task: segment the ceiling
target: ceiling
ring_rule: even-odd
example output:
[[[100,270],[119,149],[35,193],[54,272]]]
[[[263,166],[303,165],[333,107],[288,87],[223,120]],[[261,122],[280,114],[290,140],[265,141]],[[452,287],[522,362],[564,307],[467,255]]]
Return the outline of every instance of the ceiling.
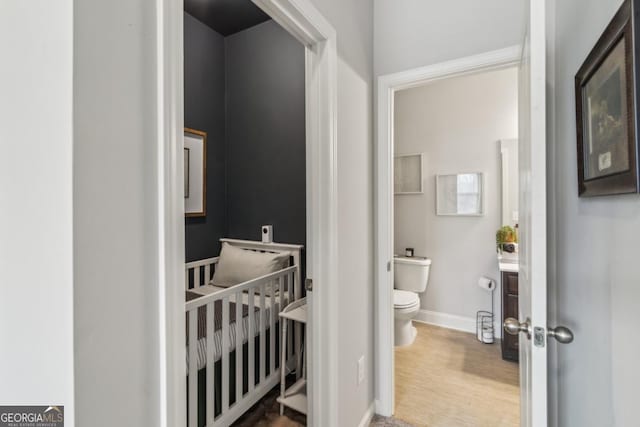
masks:
[[[227,36],[246,29],[266,21],[271,18],[259,8],[250,0],[184,0],[184,10],[188,13],[208,26],[223,36]]]

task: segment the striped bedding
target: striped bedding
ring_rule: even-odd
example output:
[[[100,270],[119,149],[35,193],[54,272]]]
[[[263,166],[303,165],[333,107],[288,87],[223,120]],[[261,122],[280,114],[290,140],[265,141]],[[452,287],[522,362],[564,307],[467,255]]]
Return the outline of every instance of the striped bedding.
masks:
[[[221,311],[216,304],[215,311],[215,331],[213,335],[214,345],[214,361],[220,360],[222,351]],[[203,322],[199,322],[197,348],[197,365],[198,371],[206,366],[206,354],[208,337],[206,337],[202,327]],[[237,322],[235,318],[235,309],[234,305],[230,304],[229,345],[228,352],[234,351],[236,344],[236,328]],[[243,293],[243,317],[241,322],[242,330],[241,335],[243,344],[248,341],[248,324],[249,320],[248,311],[248,295]],[[254,295],[254,332],[253,337],[258,336],[260,331],[260,295]],[[271,320],[271,300],[268,296],[265,300],[265,331],[269,329]],[[275,299],[275,313],[276,317],[280,311],[280,299],[279,295]],[[189,355],[190,349],[188,345],[186,347],[186,373],[189,369]],[[283,297],[283,302],[286,307],[288,302],[286,297]],[[230,302],[234,302],[234,298],[230,297]],[[201,314],[204,316],[204,309]],[[201,317],[200,312],[198,317]]]

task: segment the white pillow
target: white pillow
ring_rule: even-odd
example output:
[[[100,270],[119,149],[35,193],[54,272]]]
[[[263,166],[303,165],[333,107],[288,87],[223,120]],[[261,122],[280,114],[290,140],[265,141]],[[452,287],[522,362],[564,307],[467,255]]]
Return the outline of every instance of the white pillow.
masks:
[[[239,248],[223,242],[219,260],[216,266],[215,272],[210,284],[221,287],[229,287],[275,272],[284,268],[289,260],[290,255],[287,253],[278,253],[258,252]],[[267,294],[270,294],[270,287],[267,285]]]

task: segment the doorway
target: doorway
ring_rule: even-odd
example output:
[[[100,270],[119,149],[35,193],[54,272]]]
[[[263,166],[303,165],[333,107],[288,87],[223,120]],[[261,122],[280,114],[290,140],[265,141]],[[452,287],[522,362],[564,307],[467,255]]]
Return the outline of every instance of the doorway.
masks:
[[[377,298],[376,315],[376,379],[377,413],[388,416],[394,414],[394,367],[396,355],[394,351],[395,333],[399,330],[394,328],[394,255],[407,249],[404,244],[399,247],[394,235],[394,154],[412,155],[417,153],[421,150],[409,149],[401,153],[394,153],[394,138],[396,134],[394,115],[399,92],[404,91],[447,79],[500,70],[516,66],[520,60],[520,47],[513,47],[422,68],[380,77],[378,84],[378,134],[376,146],[377,159],[376,252],[376,294]],[[449,327],[466,330],[470,328],[466,318],[452,317],[435,320],[449,322]],[[427,172],[435,177],[424,189],[435,196],[437,192],[435,174],[440,173],[432,170]],[[423,334],[432,334],[435,338],[440,332],[426,330]],[[425,322],[436,323],[433,318],[423,318]],[[500,156],[496,139],[495,144],[496,156]],[[442,173],[443,183],[449,174]],[[425,256],[430,254],[416,253],[410,255]],[[434,314],[421,312],[422,317]],[[495,282],[498,277],[491,277]],[[496,328],[494,321],[491,327]],[[430,267],[436,269],[436,265]]]
[[[336,241],[337,196],[335,170],[336,135],[335,114],[337,90],[336,64],[337,60],[335,31],[309,1],[269,0],[254,0],[255,4],[305,46],[305,98],[307,194],[307,277],[321,285],[314,290],[310,280],[307,284],[310,319],[307,339],[309,394],[308,425],[334,425],[337,416],[336,387],[336,346],[331,344],[337,337],[337,322],[328,314],[337,295],[335,275],[337,270]],[[157,51],[160,71],[158,90],[163,119],[158,130],[164,148],[158,162],[162,178],[160,184],[164,198],[161,202],[163,236],[159,256],[164,267],[159,281],[162,288],[160,306],[164,319],[165,340],[161,343],[163,388],[161,392],[161,399],[166,410],[162,422],[164,426],[185,424],[186,412],[184,370],[185,351],[184,342],[185,321],[184,310],[184,288],[175,284],[184,282],[184,267],[183,128],[183,100],[184,96],[183,57],[183,2],[158,1],[158,30],[161,34]]]

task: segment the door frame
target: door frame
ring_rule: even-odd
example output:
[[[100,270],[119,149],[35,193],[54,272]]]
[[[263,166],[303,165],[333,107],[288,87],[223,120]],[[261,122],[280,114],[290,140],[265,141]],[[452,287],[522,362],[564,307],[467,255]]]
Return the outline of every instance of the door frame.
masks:
[[[252,0],[257,5],[305,46],[306,107],[307,255],[307,276],[314,279],[317,288],[311,293],[308,352],[314,356],[308,358],[308,374],[311,384],[308,420],[310,426],[337,425],[337,349],[338,323],[330,311],[337,305],[337,208],[338,204],[337,181],[337,54],[336,31],[309,0]],[[183,286],[174,286],[184,280],[184,210],[183,187],[181,183],[184,121],[183,30],[183,1],[156,0],[157,125],[158,156],[155,160],[158,171],[159,250],[155,256],[160,266],[158,280],[160,288],[158,305],[160,324],[159,372],[160,388],[161,427],[183,425],[186,418],[186,397],[184,331],[185,326]]]
[[[515,66],[520,62],[521,47],[517,45],[497,50],[378,77],[377,88],[377,134],[375,143],[376,169],[375,233],[376,237],[375,262],[375,290],[376,302],[375,345],[376,413],[385,416],[391,416],[394,411],[394,350],[393,271],[393,248],[394,244],[393,223],[393,145],[394,123],[394,96],[396,91],[421,86],[442,79]]]

